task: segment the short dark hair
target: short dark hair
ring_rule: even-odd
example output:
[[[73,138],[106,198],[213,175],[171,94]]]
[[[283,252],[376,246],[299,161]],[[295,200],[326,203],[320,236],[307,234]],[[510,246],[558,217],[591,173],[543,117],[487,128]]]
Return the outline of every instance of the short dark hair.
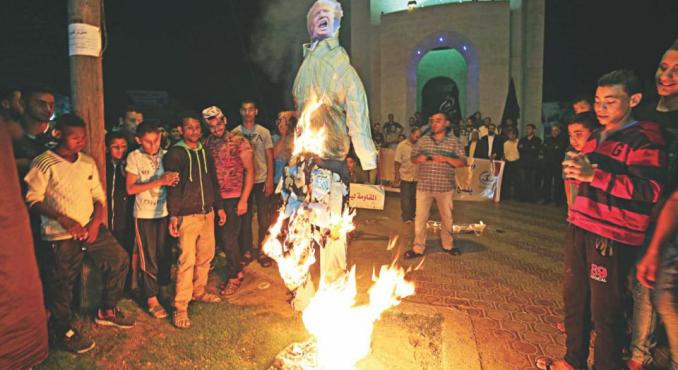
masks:
[[[202,123],[200,116],[196,113],[192,111],[185,111],[180,113],[177,117],[176,123],[173,127],[182,127],[183,125],[184,120],[188,118],[197,120],[197,121]]]
[[[587,94],[579,94],[572,99],[571,104],[572,105],[576,104],[576,103],[584,101],[585,102],[592,106],[594,105],[592,103],[593,99]]]
[[[128,138],[125,133],[121,131],[111,131],[106,134],[105,139],[105,143],[107,147],[111,144],[113,140],[120,139],[124,139],[126,142]]]
[[[576,115],[571,119],[567,126],[574,124],[580,124],[589,130],[594,131],[601,127],[594,112],[583,112]]]
[[[38,93],[49,94],[53,96],[55,95],[54,90],[47,86],[43,85],[29,85],[22,90],[22,99],[27,99],[33,95]]]
[[[254,107],[258,109],[258,105],[257,104],[253,99],[246,99],[241,103],[241,107],[246,104],[250,104],[254,105]]]
[[[442,111],[435,111],[431,116],[439,114],[442,114],[448,122],[449,120],[450,122],[450,119],[447,113]]]
[[[161,126],[155,122],[149,121],[143,121],[137,126],[135,135],[139,138],[143,137],[146,133],[153,132],[160,133],[161,131]]]
[[[0,101],[5,100],[9,100],[13,98],[13,94],[16,92],[21,92],[21,89],[17,87],[9,86],[2,86],[4,87],[0,87]]]
[[[127,113],[128,112],[133,112],[140,113],[144,114],[142,113],[144,112],[137,107],[133,105],[127,105],[123,111],[122,112],[123,115]]]
[[[532,127],[535,131],[536,129],[536,125],[529,123],[531,124],[527,124],[526,127]]]
[[[84,120],[79,116],[75,114],[71,113],[67,113],[62,115],[56,120],[55,129],[61,131],[65,130],[66,128],[70,128],[79,127],[86,128],[86,124]]]
[[[626,93],[630,96],[642,92],[642,84],[635,72],[627,69],[618,69],[620,70],[615,70],[604,75],[599,78],[597,83],[597,87],[606,86],[618,85],[622,86]]]

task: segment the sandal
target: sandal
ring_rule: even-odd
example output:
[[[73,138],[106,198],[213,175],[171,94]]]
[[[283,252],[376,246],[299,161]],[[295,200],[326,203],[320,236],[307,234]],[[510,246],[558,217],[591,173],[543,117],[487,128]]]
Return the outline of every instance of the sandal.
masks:
[[[156,304],[156,305],[148,307],[148,313],[153,317],[157,319],[163,319],[169,316],[167,312],[162,305],[158,304]]]
[[[543,370],[576,370],[571,365],[564,360],[555,360],[552,358],[544,356],[540,356],[535,361],[535,365],[538,369]]]
[[[223,296],[229,296],[235,294],[241,283],[241,279],[235,278],[237,279],[229,279],[227,283],[221,287],[219,294]]]
[[[180,329],[186,329],[190,328],[191,324],[187,311],[182,311],[176,310],[174,313],[173,322],[174,326]]]
[[[243,253],[241,260],[241,265],[245,266],[252,262],[253,258],[252,253],[251,251],[247,251]]]
[[[207,303],[219,303],[221,302],[221,298],[217,295],[210,293],[206,292],[200,296],[196,297],[193,297],[192,301]]]
[[[425,255],[422,253],[418,253],[413,250],[409,250],[404,253],[404,258],[407,259],[412,259],[422,257]]]

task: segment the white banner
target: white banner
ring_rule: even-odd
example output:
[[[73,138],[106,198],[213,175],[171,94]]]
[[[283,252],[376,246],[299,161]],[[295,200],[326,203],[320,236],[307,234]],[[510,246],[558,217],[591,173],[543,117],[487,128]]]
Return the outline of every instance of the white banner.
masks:
[[[499,203],[500,197],[501,183],[504,167],[504,161],[493,161],[486,159],[468,158],[468,167],[456,169],[455,172],[457,187],[454,200],[485,201],[492,200]]]
[[[72,23],[68,25],[69,45],[69,56],[79,55],[84,56],[100,57],[101,55],[102,44],[100,28],[95,26],[83,23]]]
[[[383,187],[384,186],[351,183],[349,193],[349,207],[355,208],[372,209],[383,210],[385,201],[385,191]]]

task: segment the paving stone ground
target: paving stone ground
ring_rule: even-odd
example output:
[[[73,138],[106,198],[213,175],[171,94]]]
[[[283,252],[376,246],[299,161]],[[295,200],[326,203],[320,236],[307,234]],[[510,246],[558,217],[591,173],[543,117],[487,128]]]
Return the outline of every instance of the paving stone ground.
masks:
[[[563,266],[563,244],[566,227],[564,208],[511,202],[493,203],[455,202],[454,209],[455,224],[474,223],[482,221],[488,225],[482,237],[471,234],[461,235],[455,239],[455,247],[461,248],[463,255],[458,257],[450,256],[442,252],[438,236],[431,230],[427,244],[427,254],[422,269],[411,274],[416,284],[416,293],[407,302],[439,307],[454,316],[467,317],[471,324],[482,369],[533,369],[536,357],[544,355],[559,357],[564,353],[565,336],[556,329],[555,324],[562,321],[561,281]],[[359,266],[389,262],[394,253],[383,249],[389,236],[400,234],[400,249],[403,253],[411,244],[413,236],[413,225],[400,222],[398,197],[392,195],[387,198],[385,211],[359,210],[357,220],[358,226],[356,236],[349,249],[349,256]],[[400,260],[406,266],[418,263]]]

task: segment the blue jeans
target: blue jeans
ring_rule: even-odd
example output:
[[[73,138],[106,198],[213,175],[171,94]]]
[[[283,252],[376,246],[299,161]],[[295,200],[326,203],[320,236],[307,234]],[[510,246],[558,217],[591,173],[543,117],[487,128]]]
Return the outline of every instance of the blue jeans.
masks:
[[[658,274],[653,297],[656,309],[665,325],[671,356],[671,370],[678,370],[678,237],[675,237],[673,242],[666,246],[666,250],[663,256],[660,270]]]
[[[657,314],[651,300],[651,290],[641,285],[635,277],[635,270],[634,268],[632,289],[633,301],[632,336],[630,346],[631,354],[633,360],[644,365],[647,365],[653,362],[652,351],[656,345],[656,341],[655,332],[657,324]],[[642,251],[639,255],[639,260],[643,256],[656,228],[656,224],[653,221],[648,227]]]

